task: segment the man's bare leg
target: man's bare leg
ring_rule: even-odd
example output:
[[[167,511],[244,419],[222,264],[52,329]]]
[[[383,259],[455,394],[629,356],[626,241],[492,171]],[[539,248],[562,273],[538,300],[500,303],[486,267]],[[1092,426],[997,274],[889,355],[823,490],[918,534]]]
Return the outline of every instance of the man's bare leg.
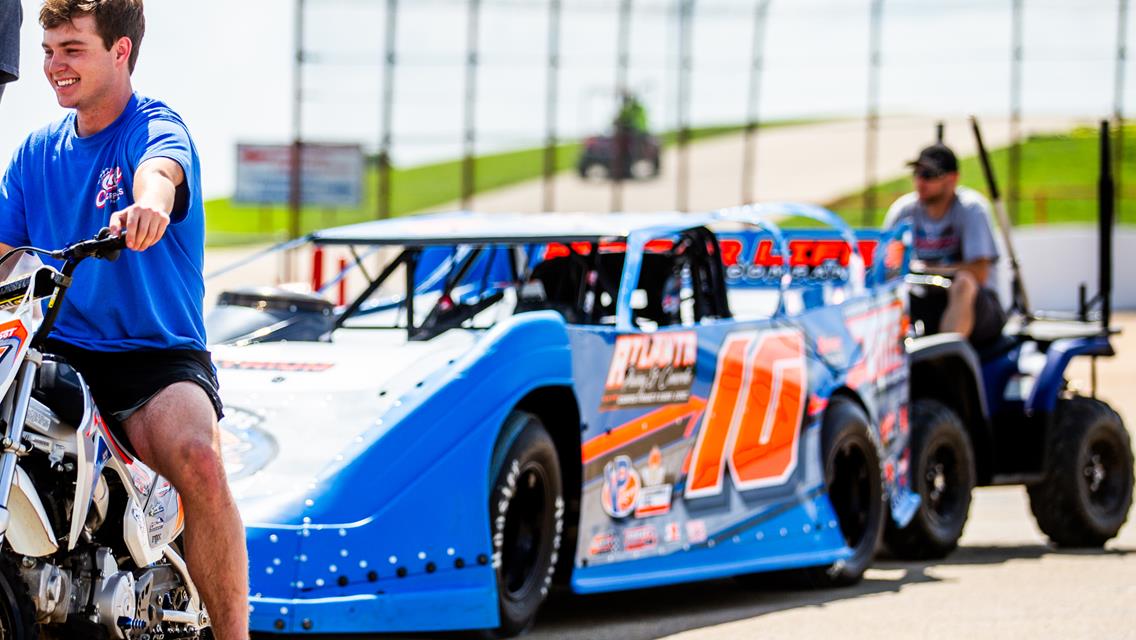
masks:
[[[244,528],[228,485],[220,453],[220,438],[213,406],[203,389],[191,382],[178,382],[164,389],[124,423],[130,440],[143,462],[167,478],[181,495],[185,513],[185,546],[188,568],[209,612],[217,640],[248,640],[248,562]]]
[[[941,331],[946,332],[957,332],[968,338],[974,327],[975,316],[974,311],[975,303],[980,286],[976,278],[969,271],[959,270],[953,277],[949,292],[948,304],[944,312],[941,323]]]

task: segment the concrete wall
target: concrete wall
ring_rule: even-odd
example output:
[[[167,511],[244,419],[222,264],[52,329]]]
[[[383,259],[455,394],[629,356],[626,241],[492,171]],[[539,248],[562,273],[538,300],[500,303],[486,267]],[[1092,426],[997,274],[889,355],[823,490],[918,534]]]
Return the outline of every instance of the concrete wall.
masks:
[[[1031,307],[1036,310],[1073,311],[1077,308],[1079,283],[1086,283],[1089,298],[1098,292],[1098,266],[1099,256],[1096,226],[1087,225],[1047,225],[1016,228],[1012,234]],[[1136,309],[1136,226],[1117,227],[1113,241],[1113,309]]]

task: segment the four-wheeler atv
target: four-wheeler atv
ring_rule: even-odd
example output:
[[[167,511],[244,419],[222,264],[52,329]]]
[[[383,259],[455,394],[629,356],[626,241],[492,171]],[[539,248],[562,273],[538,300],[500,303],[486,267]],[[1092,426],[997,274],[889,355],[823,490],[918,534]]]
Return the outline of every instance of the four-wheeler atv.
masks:
[[[643,132],[615,130],[614,134],[590,137],[585,140],[577,166],[580,178],[609,179],[645,179],[658,176],[660,171],[660,156],[661,144],[657,137]],[[625,147],[620,148],[621,141]]]
[[[1112,200],[1107,124],[1102,127],[1100,198],[1100,295],[1086,303],[1083,286],[1078,316],[1062,320],[1030,313],[997,191],[976,124],[974,129],[1015,278],[1013,314],[1000,338],[977,348],[957,334],[924,335],[907,340],[911,372],[911,480],[922,501],[916,515],[903,529],[893,525],[885,532],[885,545],[899,558],[939,558],[954,550],[963,531],[974,486],[1025,484],[1038,527],[1059,547],[1100,547],[1117,534],[1127,518],[1133,495],[1133,457],[1130,438],[1117,412],[1095,396],[1095,358],[1114,355],[1109,337],[1118,331],[1110,326]],[[919,317],[920,300],[944,296],[950,280],[939,276],[915,276],[912,292],[912,325],[933,324],[935,319]],[[1065,370],[1074,357],[1087,356],[1094,360],[1093,392],[1088,397],[1069,385]]]

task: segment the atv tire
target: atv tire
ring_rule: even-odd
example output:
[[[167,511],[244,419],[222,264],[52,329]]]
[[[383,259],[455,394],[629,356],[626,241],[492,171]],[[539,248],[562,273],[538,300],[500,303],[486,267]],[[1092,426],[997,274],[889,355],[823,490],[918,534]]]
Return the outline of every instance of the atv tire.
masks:
[[[497,443],[492,463],[489,521],[494,550],[493,562],[496,572],[500,619],[500,626],[483,633],[487,638],[505,638],[521,634],[532,625],[539,607],[548,594],[557,562],[564,522],[564,500],[559,460],[554,443],[538,417],[530,413],[515,410],[507,420]]]
[[[889,517],[884,536],[884,543],[889,552],[897,558],[918,560],[943,558],[957,547],[967,520],[976,476],[973,448],[964,426],[954,411],[934,399],[918,399],[911,404],[911,472],[912,488],[922,499],[913,519],[903,528],[898,528]]]
[[[1048,466],[1043,481],[1028,487],[1031,509],[1041,530],[1058,547],[1099,548],[1116,535],[1127,519],[1133,496],[1133,457],[1130,438],[1118,414],[1103,402],[1085,397],[1076,397],[1058,402],[1055,429],[1049,440],[1046,456]]]
[[[824,567],[815,567],[793,572],[794,582],[809,587],[830,587],[851,585],[859,582],[874,558],[882,536],[887,516],[887,507],[879,450],[869,426],[869,419],[858,404],[843,398],[834,398],[826,410],[822,427],[822,451],[826,488],[847,546],[854,552],[851,557]]]

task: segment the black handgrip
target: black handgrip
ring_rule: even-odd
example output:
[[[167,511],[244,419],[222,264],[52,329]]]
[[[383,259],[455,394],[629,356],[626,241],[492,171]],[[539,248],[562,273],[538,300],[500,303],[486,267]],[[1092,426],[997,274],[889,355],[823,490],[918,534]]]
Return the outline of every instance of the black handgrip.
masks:
[[[126,245],[126,233],[124,229],[118,236],[112,236],[110,228],[104,227],[98,233],[94,239],[82,241],[71,245],[62,251],[62,258],[77,262],[89,257],[105,259],[112,261],[117,259],[121,251]]]
[[[116,261],[119,257],[123,248],[126,246],[126,229],[121,230],[119,236],[111,236],[111,230],[107,227],[103,227],[98,233],[95,240],[100,244],[94,256],[100,258],[110,261]]]

